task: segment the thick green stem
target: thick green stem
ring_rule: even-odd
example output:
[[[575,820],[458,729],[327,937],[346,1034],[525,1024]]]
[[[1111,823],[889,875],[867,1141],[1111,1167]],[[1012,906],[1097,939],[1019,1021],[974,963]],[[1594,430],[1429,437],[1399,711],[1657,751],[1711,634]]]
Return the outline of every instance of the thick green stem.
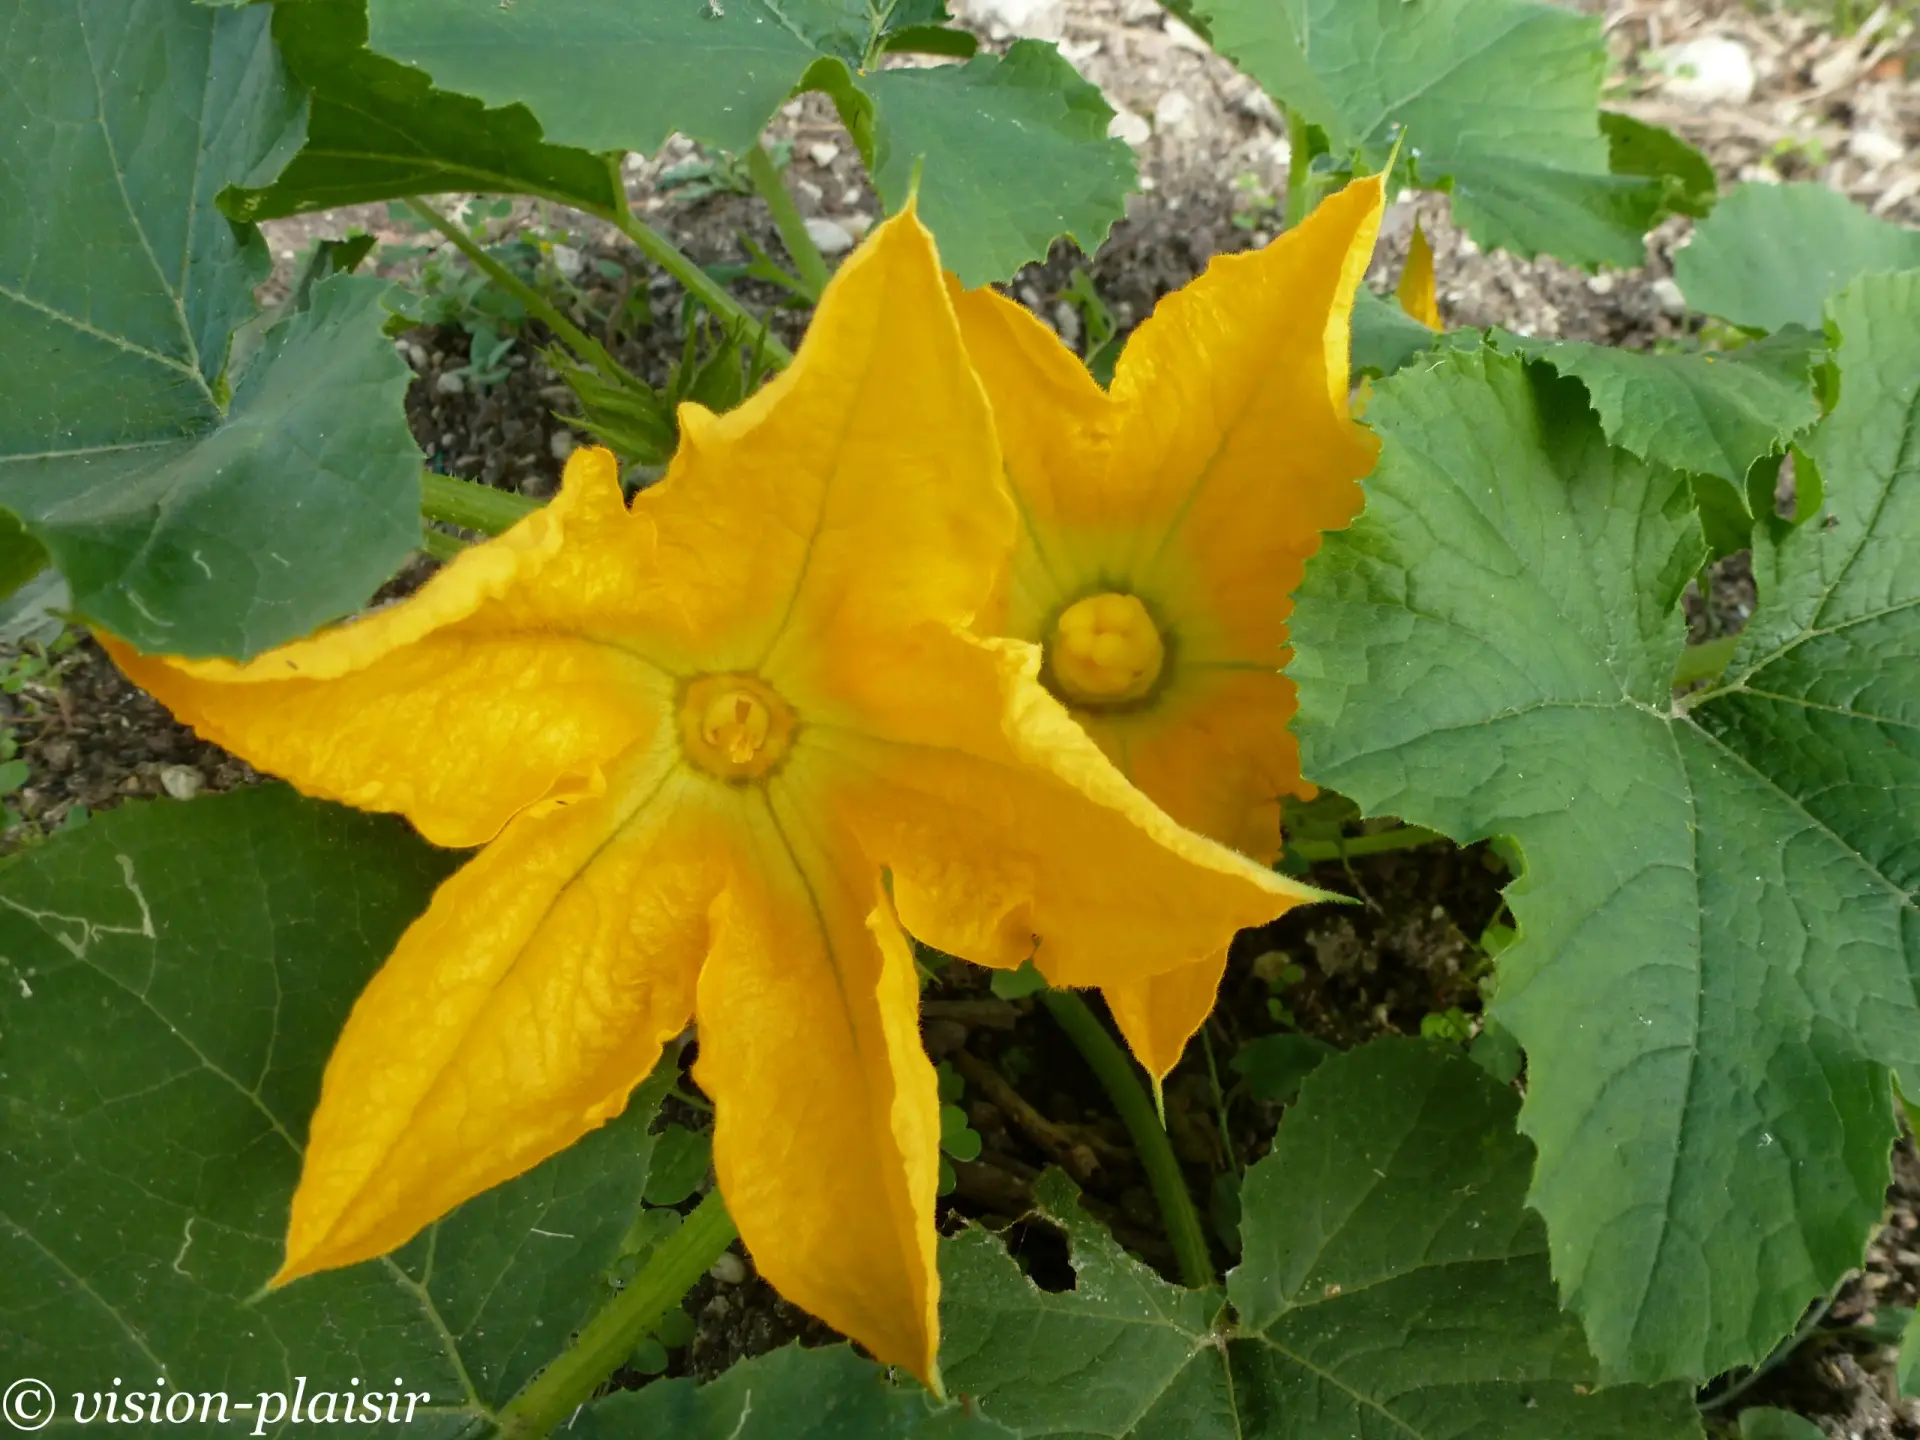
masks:
[[[434,560],[444,563],[451,561],[469,546],[466,542],[455,536],[429,527],[423,527],[421,551]]]
[[[583,1327],[573,1345],[537,1376],[505,1407],[498,1419],[499,1434],[507,1440],[531,1440],[548,1435],[587,1401],[715,1262],[738,1233],[716,1189],[687,1216],[681,1226],[658,1244],[647,1264],[633,1280]]]
[[[623,203],[615,209],[591,211],[616,227],[645,255],[659,265],[713,313],[739,322],[755,332],[764,329],[765,321],[757,317],[689,257],[667,239],[633,215],[630,208]],[[761,353],[765,359],[782,369],[793,361],[792,352],[768,331],[764,337]],[[624,182],[617,172],[618,159],[613,157],[615,187],[624,198]]]
[[[1128,1056],[1076,993],[1050,989],[1039,995],[1053,1017],[1067,1034],[1102,1084],[1130,1135],[1158,1203],[1185,1283],[1192,1288],[1208,1288],[1217,1282],[1205,1235],[1184,1176],[1159,1117]]]
[[[1298,111],[1290,107],[1285,111],[1289,146],[1288,180],[1285,201],[1285,222],[1288,230],[1298,225],[1312,209],[1314,202],[1308,127],[1307,123]]]
[[[748,152],[748,169],[756,189],[767,204],[786,249],[811,300],[817,300],[831,277],[825,260],[806,228],[805,223],[775,163],[764,147],[756,142]]]
[[[1328,862],[1418,847],[1442,841],[1448,838],[1438,832],[1418,826],[1400,826],[1380,833],[1327,841],[1298,841],[1290,843],[1290,848],[1303,859],[1311,863]]]
[[[492,536],[500,534],[540,506],[538,502],[517,494],[429,471],[422,474],[422,512],[427,518]]]
[[[519,278],[485,251],[464,228],[447,218],[419,197],[407,197],[405,204],[437,230],[473,264],[498,285],[516,297],[532,315],[540,319],[585,362],[600,370],[608,380],[638,384],[601,344],[579,328],[535,288]]]

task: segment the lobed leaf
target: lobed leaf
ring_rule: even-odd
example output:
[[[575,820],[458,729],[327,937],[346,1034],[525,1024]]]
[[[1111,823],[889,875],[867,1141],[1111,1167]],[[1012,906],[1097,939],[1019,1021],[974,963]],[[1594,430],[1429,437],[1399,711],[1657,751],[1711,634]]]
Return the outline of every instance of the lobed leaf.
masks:
[[[1727,352],[1649,353],[1569,341],[1544,341],[1494,332],[1497,346],[1544,362],[1584,385],[1609,441],[1641,459],[1697,474],[1712,475],[1743,489],[1754,461],[1776,452],[1820,417],[1811,373],[1825,346],[1820,335],[1796,328]]]
[[[1643,235],[1663,209],[1678,160],[1663,146],[1650,173],[1610,174],[1608,141],[1601,133],[1597,106],[1607,61],[1598,21],[1537,0],[1429,0],[1417,6],[1398,0],[1207,0],[1204,9],[1215,45],[1272,95],[1325,133],[1336,156],[1358,155],[1373,168],[1383,165],[1402,132],[1418,183],[1452,191],[1455,218],[1478,242],[1532,256],[1544,250],[1583,265],[1639,265],[1644,259]],[[1644,143],[1629,154],[1650,156]]]
[[[676,1440],[924,1440],[1015,1440],[1013,1433],[959,1405],[939,1405],[913,1383],[894,1383],[888,1371],[844,1346],[810,1350],[791,1346],[733,1365],[711,1384],[697,1385],[692,1379],[661,1380],[636,1391],[620,1391],[584,1409],[565,1431],[571,1440],[617,1440],[640,1436],[672,1437]]]
[[[8,217],[0,241],[0,497],[68,578],[80,614],[149,649],[194,655],[254,653],[358,607],[418,543],[419,459],[399,403],[410,374],[381,333],[380,284],[341,277],[315,289],[311,308],[271,333],[237,388],[226,366],[232,336],[256,313],[252,290],[268,272],[259,232],[231,224],[213,202],[229,184],[266,184],[302,140],[305,110],[268,37],[268,8],[212,9],[177,0],[22,0],[0,38],[0,172],[9,176]]]
[[[1690,243],[1675,255],[1675,279],[1690,306],[1743,327],[1770,331],[1792,324],[1819,331],[1825,302],[1860,275],[1920,267],[1920,233],[1873,217],[1833,189],[1817,183],[1768,184],[1744,183],[1731,190],[1713,215],[1696,227]]]
[[[1327,1060],[1308,1077],[1270,1155],[1250,1168],[1242,1194],[1244,1258],[1223,1294],[1175,1288],[1123,1252],[1077,1208],[1073,1189],[1055,1172],[1037,1186],[1038,1207],[1070,1236],[1078,1284],[1064,1294],[1038,1291],[996,1240],[975,1229],[944,1246],[945,1376],[987,1415],[1026,1437],[1129,1437],[1133,1440],[1317,1440],[1333,1434],[1458,1440],[1672,1440],[1701,1434],[1688,1392],[1677,1386],[1587,1392],[1594,1371],[1577,1324],[1558,1309],[1540,1225],[1524,1208],[1529,1148],[1513,1131],[1513,1095],[1458,1051],[1418,1041],[1387,1041]]]
[[[1442,336],[1408,314],[1405,309],[1363,285],[1356,291],[1351,323],[1351,361],[1354,377],[1391,375],[1429,349],[1447,343]]]
[[[1676,701],[1669,685],[1685,638],[1677,600],[1704,551],[1685,476],[1609,447],[1579,388],[1493,354],[1455,354],[1379,386],[1368,417],[1384,440],[1365,515],[1310,566],[1293,627],[1306,773],[1381,812],[1470,839],[1511,835],[1525,854],[1526,876],[1508,891],[1521,939],[1501,956],[1495,1014],[1525,1045],[1530,1079],[1521,1124],[1539,1151],[1530,1203],[1547,1218],[1556,1279],[1581,1318],[1608,1381],[1703,1377],[1759,1358],[1860,1254],[1880,1212],[1894,1130],[1888,1070],[1920,1075],[1920,942],[1912,889],[1920,859],[1920,678],[1915,669],[1920,533],[1920,275],[1863,280],[1834,303],[1841,401],[1807,443],[1823,490],[1815,519],[1755,545],[1761,605],[1720,688]]]
[[[1004,56],[977,56],[962,66],[883,70],[878,54],[944,18],[942,6],[919,4],[875,11],[861,0],[734,0],[634,6],[613,0],[559,0],[503,7],[456,0],[370,0],[371,41],[376,50],[427,70],[438,84],[496,105],[525,104],[537,114],[551,140],[593,151],[655,151],[674,130],[729,152],[745,151],[796,88],[830,94],[864,156],[884,205],[896,211],[905,204],[919,166],[921,213],[940,238],[943,260],[968,287],[1007,277],[1065,233],[1091,251],[1122,212],[1136,175],[1131,149],[1105,134],[1112,110],[1050,45],[1020,41]]]
[[[368,51],[366,0],[281,0],[273,6],[273,36],[290,77],[309,94],[309,112],[304,145],[269,186],[231,191],[220,202],[237,219],[254,220],[371,201],[445,192],[507,192],[541,196],[588,209],[610,209],[623,202],[614,174],[600,154],[545,143],[538,123],[523,105],[490,110],[471,98],[435,90],[425,74]]]
[[[1065,235],[1091,255],[1120,215],[1138,176],[1130,147],[1106,137],[1113,112],[1097,89],[1049,44],[1025,39],[1014,43],[1003,56],[978,56],[961,66],[882,71],[854,81],[874,104],[875,143],[871,167],[874,187],[888,211],[898,211],[913,192],[916,165],[919,169],[920,214],[939,240],[942,263],[968,287],[1008,278],[1029,261],[1044,258],[1053,239]]]
[[[637,1092],[625,1116],[541,1167],[471,1202],[395,1255],[254,1296],[279,1263],[286,1216],[325,1056],[355,996],[458,857],[430,848],[399,823],[311,801],[275,786],[190,802],[128,806],[0,867],[0,1354],[53,1387],[65,1418],[74,1392],[89,1396],[120,1374],[130,1386],[226,1392],[237,1406],[265,1392],[347,1392],[356,1376],[366,1390],[427,1392],[410,1433],[451,1436],[486,1418],[559,1349],[596,1300],[647,1182],[651,1141],[645,1130],[672,1074],[665,1071]]]

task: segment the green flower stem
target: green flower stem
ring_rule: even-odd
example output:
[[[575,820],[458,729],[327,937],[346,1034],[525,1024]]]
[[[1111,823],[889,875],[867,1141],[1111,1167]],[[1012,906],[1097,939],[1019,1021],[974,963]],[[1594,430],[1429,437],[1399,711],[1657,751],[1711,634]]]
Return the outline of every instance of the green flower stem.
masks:
[[[748,170],[755,187],[767,204],[786,248],[809,299],[817,301],[830,277],[824,257],[812,239],[775,163],[764,147],[756,142],[748,152]]]
[[[1047,989],[1039,997],[1080,1052],[1108,1094],[1131,1138],[1156,1198],[1185,1283],[1195,1289],[1214,1286],[1216,1277],[1204,1232],[1184,1176],[1161,1121],[1129,1058],[1079,996],[1070,991]]]
[[[467,259],[503,289],[514,295],[530,313],[543,321],[551,331],[573,349],[580,359],[600,370],[607,379],[637,386],[638,382],[600,344],[571,321],[543,295],[489,255],[467,231],[418,197],[407,196],[405,204],[453,244]]]
[[[624,204],[615,209],[591,212],[613,225],[650,259],[659,265],[713,313],[745,325],[751,331],[765,331],[761,346],[762,358],[783,369],[794,359],[791,351],[766,329],[765,321],[757,317],[686,254],[636,216]],[[619,157],[610,157],[616,189],[624,197],[624,181],[618,173]]]
[[[1449,839],[1438,832],[1418,826],[1401,826],[1380,833],[1330,841],[1291,841],[1289,847],[1302,859],[1310,863],[1328,862],[1418,847]]]
[[[491,536],[502,533],[528,514],[541,507],[540,503],[517,494],[429,471],[423,473],[421,511],[427,518]]]
[[[507,1440],[537,1440],[568,1420],[632,1354],[635,1348],[710,1268],[738,1234],[717,1189],[710,1192],[675,1231],[659,1242],[642,1271],[582,1328],[575,1342],[525,1387],[498,1415],[498,1433]]]
[[[429,527],[423,527],[421,551],[434,560],[444,563],[449,562],[468,547],[466,542],[457,537]]]
[[[1310,169],[1311,158],[1307,123],[1297,110],[1288,107],[1285,111],[1289,148],[1289,163],[1284,217],[1286,228],[1291,229],[1300,223],[1312,209],[1316,200]]]

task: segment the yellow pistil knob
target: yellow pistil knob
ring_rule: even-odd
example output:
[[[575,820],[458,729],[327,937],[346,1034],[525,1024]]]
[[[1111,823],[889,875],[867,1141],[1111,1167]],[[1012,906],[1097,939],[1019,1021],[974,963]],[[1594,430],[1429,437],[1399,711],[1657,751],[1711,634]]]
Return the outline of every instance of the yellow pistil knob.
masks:
[[[1164,641],[1142,602],[1132,594],[1108,592],[1083,598],[1067,608],[1058,619],[1048,652],[1049,667],[1058,689],[1067,701],[1091,706],[1114,705],[1140,698],[1153,688],[1165,661]]]
[[[728,781],[759,779],[771,771],[786,755],[795,728],[792,712],[778,695],[756,677],[731,673],[701,676],[689,685],[680,708],[679,723],[683,752],[694,765],[712,775]]]

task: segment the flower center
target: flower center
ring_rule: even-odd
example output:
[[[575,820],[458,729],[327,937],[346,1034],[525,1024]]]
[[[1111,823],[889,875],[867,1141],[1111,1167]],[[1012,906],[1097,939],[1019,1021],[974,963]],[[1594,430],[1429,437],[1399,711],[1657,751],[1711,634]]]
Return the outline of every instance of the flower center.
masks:
[[[761,779],[778,765],[789,749],[795,727],[792,711],[774,691],[752,675],[716,674],[699,677],[687,687],[678,719],[683,752],[695,766],[718,778],[730,781]]]
[[[1058,618],[1049,650],[1050,669],[1061,694],[1071,702],[1090,706],[1115,705],[1140,698],[1152,689],[1162,670],[1166,652],[1162,636],[1141,601],[1132,594],[1109,592],[1086,597],[1069,606]]]

